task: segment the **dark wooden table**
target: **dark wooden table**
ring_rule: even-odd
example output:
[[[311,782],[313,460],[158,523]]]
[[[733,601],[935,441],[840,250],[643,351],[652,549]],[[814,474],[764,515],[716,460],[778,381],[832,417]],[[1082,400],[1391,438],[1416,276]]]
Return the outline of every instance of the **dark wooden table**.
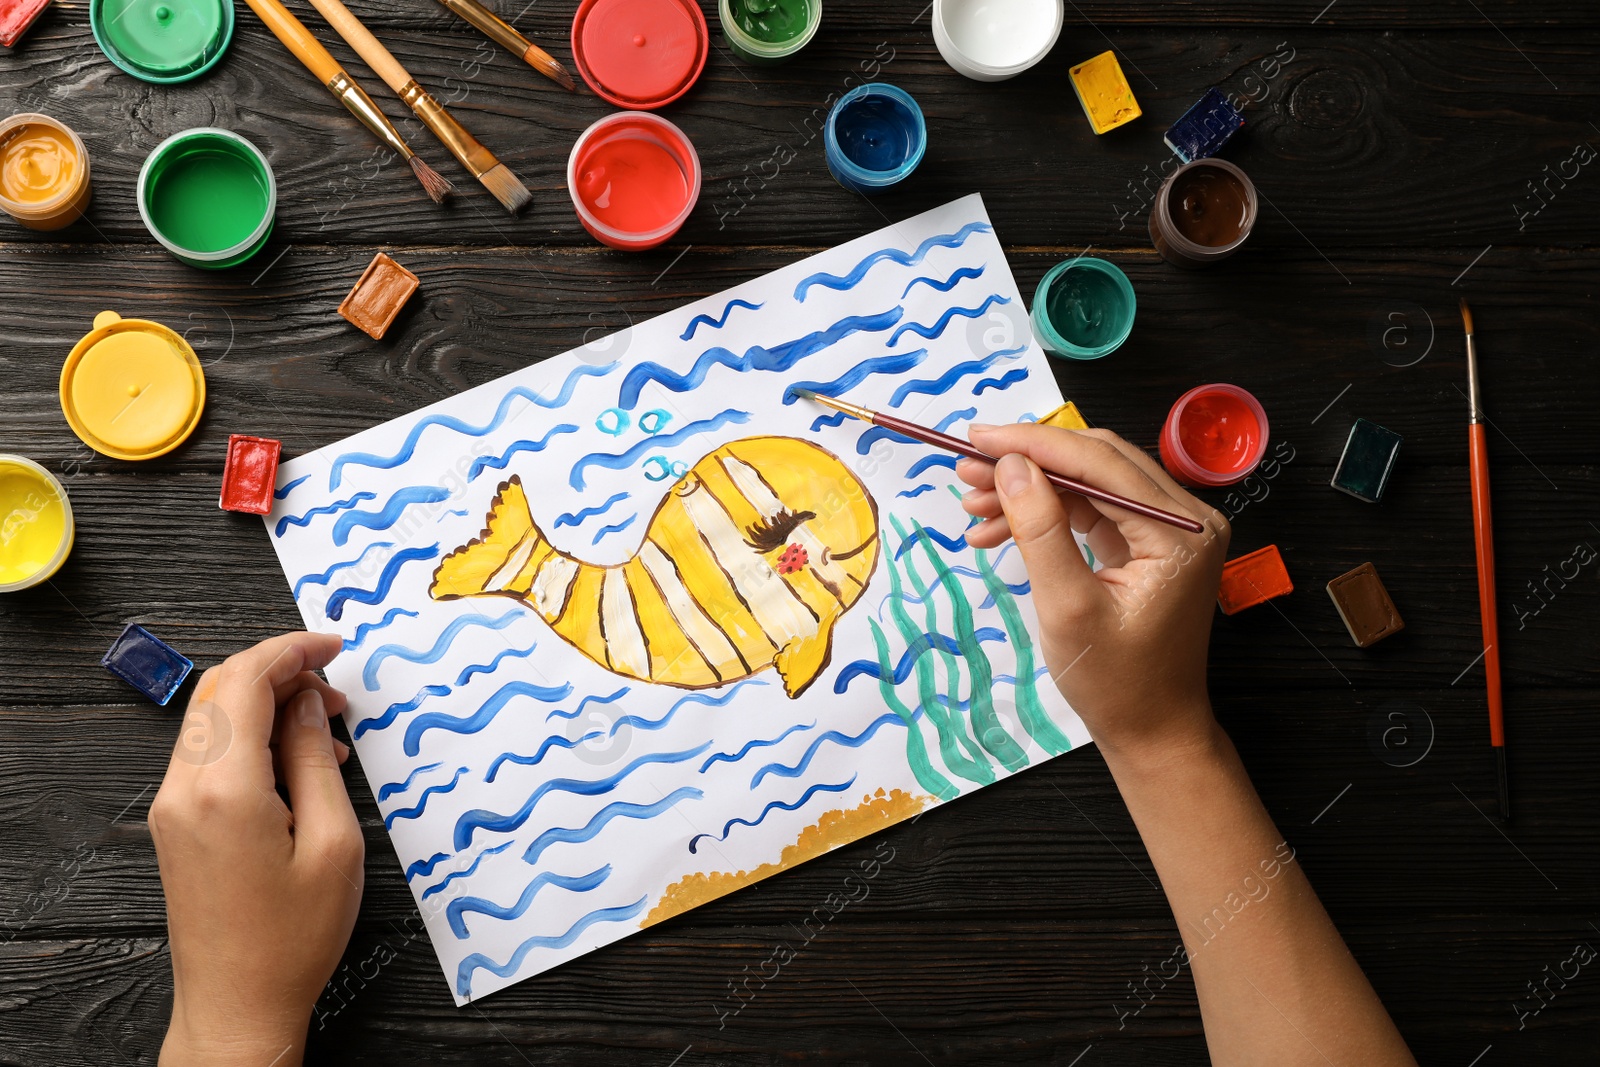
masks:
[[[580,130],[610,109],[589,92],[568,97],[425,0],[362,0],[352,6],[531,186],[534,208],[512,221],[411,122],[406,130],[465,194],[445,210],[426,201],[403,166],[378,167],[371,142],[243,7],[230,54],[196,83],[151,87],[116,70],[94,46],[84,2],[57,4],[0,66],[0,106],[53,113],[80,131],[92,154],[95,188],[90,219],[53,235],[0,225],[0,448],[42,461],[68,484],[80,525],[76,552],[50,585],[0,602],[0,1064],[153,1064],[171,998],[163,903],[145,817],[180,716],[140,701],[97,662],[125,621],[144,622],[203,665],[300,622],[259,521],[215,508],[227,434],[274,435],[294,455],[974,190],[982,191],[1025,293],[1061,257],[1091,247],[1129,272],[1141,305],[1132,340],[1111,359],[1056,367],[1061,384],[1093,420],[1150,447],[1175,396],[1200,381],[1235,381],[1259,395],[1294,460],[1233,498],[1236,552],[1279,544],[1298,587],[1292,596],[1214,625],[1212,693],[1272,812],[1420,1060],[1448,1065],[1593,1063],[1600,1030],[1600,962],[1571,975],[1576,945],[1600,948],[1600,731],[1594,694],[1600,562],[1552,579],[1580,545],[1600,546],[1596,292],[1600,161],[1573,168],[1575,147],[1600,144],[1600,7],[1574,2],[1267,0],[1069,3],[1060,45],[1040,68],[996,86],[961,79],[935,53],[923,0],[829,5],[822,33],[792,65],[757,71],[716,45],[702,82],[666,113],[695,139],[707,171],[702,205],[676,241],[647,255],[605,251],[582,232],[564,190],[566,154]],[[1040,768],[458,1011],[453,1005],[364,782],[348,772],[368,837],[367,897],[339,984],[321,1003],[309,1059],[323,1063],[836,1063],[1189,1064],[1207,1059],[1192,981],[1148,982],[1179,938],[1144,851],[1100,757],[1091,749]],[[66,428],[55,394],[63,356],[106,307],[184,331],[206,364],[210,405],[192,441],[163,460],[131,465],[91,454]],[[267,151],[279,180],[278,230],[247,267],[209,274],[176,263],[141,228],[132,193],[139,163],[169,133],[206,124],[238,129]],[[1144,218],[1166,126],[1212,83],[1250,99],[1247,129],[1225,153],[1254,176],[1265,202],[1248,251],[1208,274],[1170,269],[1150,250]],[[1515,822],[1495,822],[1468,503],[1463,352],[1456,302],[1465,293],[1476,311],[1489,408]],[[932,146],[914,181],[872,203],[831,182],[808,118],[874,66],[922,102]],[[878,878],[734,1017],[729,992],[876,847],[894,855]],[[382,344],[354,331],[333,309],[380,248],[421,275],[421,293]],[[1354,649],[1321,587],[1362,561],[1377,564],[1409,627],[1368,652]],[[1363,415],[1405,435],[1398,472],[1380,507],[1345,498],[1327,484],[1352,419]],[[1066,80],[1068,65],[1115,46],[1146,114],[1127,128],[1094,138]],[[565,60],[573,0],[543,0],[523,10],[517,24]],[[299,3],[293,5],[358,77],[367,70]]]

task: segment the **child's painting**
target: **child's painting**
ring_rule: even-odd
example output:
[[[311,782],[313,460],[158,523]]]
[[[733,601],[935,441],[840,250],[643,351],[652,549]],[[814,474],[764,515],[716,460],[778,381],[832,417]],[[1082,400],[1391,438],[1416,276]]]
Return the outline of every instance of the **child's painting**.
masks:
[[[1062,402],[981,201],[974,195],[284,464],[268,529],[308,628],[343,634],[345,651],[326,673],[350,696],[349,731],[457,1002],[469,1002],[1086,742],[1086,731],[1052,684],[1037,648],[1029,586],[1014,545],[988,552],[967,546],[953,456],[795,398],[795,385],[959,433],[963,422],[1038,419]]]

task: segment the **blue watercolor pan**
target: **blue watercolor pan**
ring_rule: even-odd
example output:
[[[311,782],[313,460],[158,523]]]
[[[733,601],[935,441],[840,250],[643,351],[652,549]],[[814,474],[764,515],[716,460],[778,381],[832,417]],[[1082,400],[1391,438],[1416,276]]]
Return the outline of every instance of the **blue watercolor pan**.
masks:
[[[1214,156],[1244,124],[1243,116],[1217,87],[1211,87],[1165,134],[1164,141],[1183,163]]]
[[[1403,440],[1402,436],[1363,418],[1358,418],[1351,429],[1338,465],[1330,483],[1333,488],[1366,502],[1378,503],[1381,499],[1394,466]]]
[[[104,667],[161,706],[167,705],[193,669],[192,662],[139,625],[130,623],[100,661]]]

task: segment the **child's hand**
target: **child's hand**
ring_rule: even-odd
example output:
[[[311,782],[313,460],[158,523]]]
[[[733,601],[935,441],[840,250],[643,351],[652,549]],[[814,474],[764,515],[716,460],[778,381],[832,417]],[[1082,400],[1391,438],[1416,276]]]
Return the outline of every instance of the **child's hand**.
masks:
[[[1208,741],[1214,723],[1206,691],[1206,664],[1213,605],[1231,530],[1223,516],[1182,489],[1148,455],[1106,430],[1073,431],[1027,424],[970,427],[972,444],[1001,459],[996,466],[963,458],[956,473],[974,488],[962,499],[967,512],[986,521],[967,532],[968,544],[990,548],[1014,536],[1026,564],[1043,633],[1043,652],[1055,681],[1109,757],[1119,751],[1159,757],[1171,747]],[[1205,522],[1208,532],[1198,536],[1073,494],[1062,494],[1045,479],[1040,467]],[[1083,533],[1102,570],[1093,573],[1073,539],[1073,530]]]
[[[175,992],[172,1020],[161,1057],[161,1064],[297,1065],[314,1003],[337,966],[354,925],[363,881],[364,841],[338,768],[349,750],[331,736],[327,717],[345,710],[346,697],[313,674],[340,653],[339,637],[295,632],[266,641],[205,672],[196,688],[171,763],[148,816],[166,896]]]

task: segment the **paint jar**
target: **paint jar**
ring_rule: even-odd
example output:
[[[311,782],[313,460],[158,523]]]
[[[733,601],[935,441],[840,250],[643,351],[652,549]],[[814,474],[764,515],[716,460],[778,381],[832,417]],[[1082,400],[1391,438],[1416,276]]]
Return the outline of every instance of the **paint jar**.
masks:
[[[1175,170],[1160,187],[1150,212],[1149,231],[1156,250],[1167,261],[1183,268],[1201,268],[1231,256],[1247,241],[1257,217],[1258,200],[1254,185],[1241,169],[1228,161],[1207,157],[1184,165]]]
[[[627,250],[642,250],[661,245],[676,233],[693,210],[701,191],[702,173],[699,157],[686,134],[673,123],[647,112],[621,112],[597,121],[581,135],[570,153],[567,173],[569,191],[580,221],[592,236],[610,247]]]
[[[76,133],[58,121],[38,113],[20,113],[0,122],[0,208],[25,227],[37,230],[56,230],[68,225],[82,215],[90,199],[90,164],[87,150]]]
[[[912,173],[923,158],[927,145],[926,125],[921,109],[907,92],[889,83],[869,83],[850,90],[835,103],[824,126],[825,159],[831,174],[842,187],[864,195],[875,195],[900,183]]]
[[[719,0],[719,14],[725,38],[730,49],[741,58],[755,64],[774,65],[789,60],[811,41],[821,24],[821,0]]]
[[[583,0],[575,12],[571,40],[574,61],[585,82],[602,98],[619,107],[648,111],[663,106],[683,96],[703,72],[709,52],[709,29],[696,0]]]
[[[1080,256],[1055,265],[1046,273],[1035,293],[1030,318],[1036,337],[1050,354],[1073,359],[1097,359],[1114,351],[1125,342],[1133,326],[1136,309],[1135,293],[1126,275],[1113,264],[1100,258]]]
[[[992,82],[1010,79],[1039,63],[1054,47],[1064,22],[1063,0],[934,0],[932,7],[933,37],[941,55],[956,72],[978,81]]]
[[[210,270],[231,267],[247,261],[265,245],[273,227],[276,199],[275,179],[267,159],[254,144],[234,132],[217,128],[196,128],[175,134],[157,146],[145,160],[137,179],[137,204],[145,226],[168,251],[185,263]]]
[[[124,319],[112,310],[96,315],[93,330],[76,343],[62,367],[58,392],[64,416],[75,434],[94,451],[120,460],[145,460],[169,453],[190,436],[201,418],[207,392],[203,370],[192,348],[183,337],[162,324],[142,319]]]
[[[16,592],[43,583],[59,570],[72,548],[75,536],[74,515],[64,487],[49,471],[35,462],[20,456],[0,454],[0,593]]]
[[[159,84],[179,83],[192,79],[213,68],[229,46],[234,32],[234,9],[232,0],[91,0],[89,7],[90,26],[97,44],[113,65],[143,81]]]
[[[1170,411],[1159,440],[1159,451],[1164,466],[1173,477],[1188,486],[1213,487],[1235,484],[1255,471],[1264,456],[1269,436],[1268,419],[1262,406],[1248,391],[1230,384],[1200,385],[1181,396]]]

